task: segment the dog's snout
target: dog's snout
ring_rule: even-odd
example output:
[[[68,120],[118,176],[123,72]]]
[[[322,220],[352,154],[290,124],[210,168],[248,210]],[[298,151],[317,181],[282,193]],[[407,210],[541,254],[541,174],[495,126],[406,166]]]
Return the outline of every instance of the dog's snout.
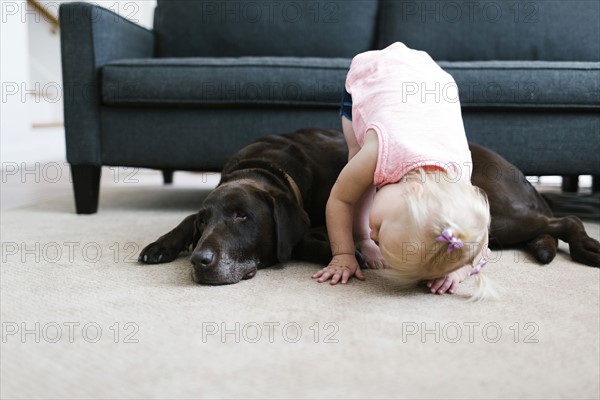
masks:
[[[215,256],[213,252],[209,249],[203,249],[192,254],[191,259],[192,264],[197,267],[210,267],[214,265],[215,261]]]

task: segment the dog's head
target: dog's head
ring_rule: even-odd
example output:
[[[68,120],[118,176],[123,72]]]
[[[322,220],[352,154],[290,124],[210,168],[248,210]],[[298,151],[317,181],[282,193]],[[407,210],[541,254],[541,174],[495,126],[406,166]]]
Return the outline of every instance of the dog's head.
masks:
[[[249,180],[239,180],[220,185],[209,194],[197,216],[195,238],[197,242],[191,256],[193,268],[192,275],[195,282],[209,284],[230,284],[253,277],[258,269],[289,260],[294,246],[300,241],[310,225],[308,215],[294,200],[293,196],[281,190],[266,189]]]

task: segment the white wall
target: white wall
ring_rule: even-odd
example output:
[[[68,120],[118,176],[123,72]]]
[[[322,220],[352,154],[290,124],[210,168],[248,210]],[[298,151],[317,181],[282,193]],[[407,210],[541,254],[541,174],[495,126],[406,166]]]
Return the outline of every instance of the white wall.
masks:
[[[49,23],[29,6],[26,6],[26,22],[29,32],[29,50],[30,88],[39,92],[37,95],[31,95],[28,100],[32,110],[33,126],[60,125],[63,120],[62,96],[61,89],[62,75],[60,53],[60,33]],[[132,1],[101,0],[92,2],[117,13],[147,28],[152,28],[153,11],[156,4],[156,0]],[[58,16],[59,4],[75,0],[62,1],[42,0],[38,2],[43,5],[45,9],[53,15]]]
[[[25,160],[38,159],[37,155],[31,153],[38,142],[44,145],[38,146],[43,153],[64,153],[64,137],[52,139],[41,134],[65,136],[61,131],[57,133],[57,127],[61,129],[63,121],[62,96],[62,75],[60,51],[60,31],[53,32],[51,24],[23,0],[0,0],[1,20],[0,76],[2,83],[2,99],[0,105],[0,114],[1,126],[0,131],[2,160],[19,158]],[[156,0],[121,1],[113,0],[87,1],[107,8],[147,28],[152,28],[153,13],[156,5]],[[48,12],[57,16],[60,4],[76,0],[39,0]],[[30,154],[23,154],[27,150]]]
[[[19,2],[0,2],[1,12],[0,39],[0,64],[1,86],[0,121],[0,140],[2,152],[13,142],[17,140],[30,129],[31,121],[25,102],[22,96],[22,88],[29,80],[28,32],[27,25],[22,22],[19,14],[21,10]]]
[[[29,74],[28,89],[35,92],[27,95],[27,104],[31,114],[33,128],[37,126],[61,125],[63,120],[62,103],[62,75],[60,51],[60,32],[49,22],[30,6],[26,5],[26,13],[25,24],[28,30],[28,54]],[[40,2],[54,16],[58,16],[58,2]]]

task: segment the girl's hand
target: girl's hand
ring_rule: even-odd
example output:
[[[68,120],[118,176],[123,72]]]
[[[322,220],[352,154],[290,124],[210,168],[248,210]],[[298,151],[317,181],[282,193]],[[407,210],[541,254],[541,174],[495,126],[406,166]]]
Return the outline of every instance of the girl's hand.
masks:
[[[468,274],[472,267],[469,264],[457,270],[452,272],[444,277],[439,278],[427,281],[427,285],[431,292],[435,294],[442,294],[447,293],[454,294],[458,284],[462,283],[468,276]]]
[[[357,245],[363,258],[365,264],[367,268],[372,269],[382,269],[388,267],[382,254],[380,249],[374,241],[370,239],[365,239],[358,242]]]
[[[317,282],[321,283],[331,279],[330,285],[335,285],[341,280],[342,285],[343,284],[347,283],[349,279],[353,276],[360,280],[364,280],[365,278],[354,255],[346,254],[341,254],[333,257],[332,261],[330,262],[328,266],[315,273],[312,277],[313,279],[317,279]]]

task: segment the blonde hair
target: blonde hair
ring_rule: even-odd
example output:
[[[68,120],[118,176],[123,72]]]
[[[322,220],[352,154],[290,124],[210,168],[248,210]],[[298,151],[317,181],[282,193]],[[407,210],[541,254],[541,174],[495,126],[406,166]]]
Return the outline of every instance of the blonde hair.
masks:
[[[451,179],[444,171],[427,171],[422,168],[418,168],[408,173],[406,179],[418,180],[423,191],[408,191],[405,200],[407,206],[396,220],[384,220],[379,231],[379,243],[382,254],[391,268],[390,274],[403,285],[411,286],[423,281],[442,277],[466,265],[473,264],[477,255],[485,253],[490,219],[489,205],[485,193],[465,180]],[[448,243],[435,240],[444,230],[450,228],[455,236],[463,241],[464,246],[448,252]],[[478,289],[472,299],[480,299],[492,294],[489,282],[480,273],[475,275]]]

